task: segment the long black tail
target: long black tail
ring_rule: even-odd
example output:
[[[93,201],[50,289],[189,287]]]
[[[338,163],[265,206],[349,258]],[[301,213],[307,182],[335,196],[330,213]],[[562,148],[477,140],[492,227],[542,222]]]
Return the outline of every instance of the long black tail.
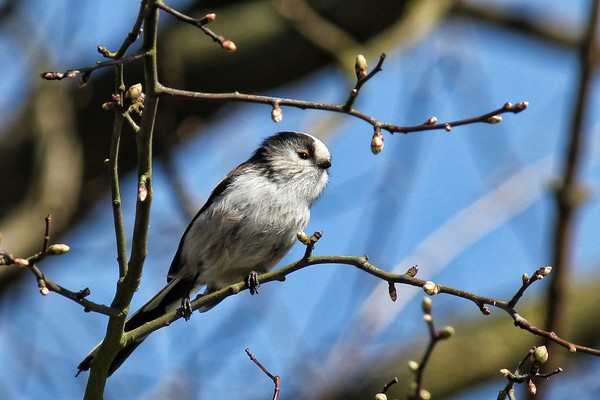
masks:
[[[195,279],[184,279],[176,278],[171,281],[161,290],[147,303],[132,315],[126,322],[124,328],[125,333],[131,331],[163,315],[180,307],[183,299],[188,298],[191,294],[199,289],[195,287]],[[143,341],[146,337],[142,337],[126,346],[118,352],[110,367],[108,376],[112,375],[131,354]],[[90,352],[78,366],[77,376],[83,371],[89,370],[92,361],[97,353],[102,342],[95,347]]]

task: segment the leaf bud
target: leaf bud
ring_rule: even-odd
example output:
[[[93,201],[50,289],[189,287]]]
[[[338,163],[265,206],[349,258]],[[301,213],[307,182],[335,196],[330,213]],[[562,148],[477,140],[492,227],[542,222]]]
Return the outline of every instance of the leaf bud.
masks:
[[[539,365],[543,364],[548,361],[549,355],[549,354],[546,347],[544,346],[537,346],[531,355],[531,360],[534,364]]]
[[[453,335],[454,335],[455,331],[453,327],[451,326],[446,326],[440,330],[439,333],[440,338],[445,339],[447,339]]]
[[[64,244],[51,244],[47,249],[47,254],[52,255],[60,255],[69,252],[70,248],[68,245]]]
[[[439,293],[439,286],[433,282],[431,281],[427,281],[423,286],[423,291],[424,289],[425,293],[431,296],[435,295]]]
[[[428,297],[424,297],[422,301],[422,309],[424,313],[429,314],[431,313],[432,304],[432,300]]]
[[[397,291],[394,282],[391,282],[391,280],[388,284],[388,290],[391,301],[394,302],[397,300]]]
[[[355,63],[355,72],[357,79],[361,79],[365,77],[367,75],[368,67],[367,61],[363,54],[359,54],[356,58]]]
[[[144,202],[146,200],[148,193],[148,191],[146,185],[140,185],[138,188],[138,199],[140,202]]]
[[[418,371],[420,366],[419,366],[418,362],[414,361],[415,360],[410,360],[408,363],[408,367],[411,372],[416,372]]]
[[[308,235],[304,232],[302,231],[298,231],[300,232],[297,232],[296,236],[298,240],[299,241],[305,245],[311,244],[310,243],[310,239]]]
[[[106,102],[102,104],[101,108],[103,109],[101,110],[109,111],[114,110],[116,105],[114,102],[110,101],[111,102]]]
[[[97,49],[98,53],[102,54],[105,57],[109,57],[110,53],[110,52],[107,47],[103,46],[104,45],[100,45],[96,47],[98,48]]]
[[[271,114],[271,116],[272,120],[276,123],[278,123],[282,121],[283,115],[282,111],[278,104],[275,104],[272,109]]]
[[[499,370],[501,371],[499,371],[502,376],[507,377],[511,375],[512,375],[511,371],[505,368],[501,369]]]
[[[437,117],[433,116],[432,116],[424,122],[424,125],[430,126],[431,125],[435,125],[437,122]]]
[[[13,261],[14,265],[15,265],[23,267],[29,266],[29,262],[28,260],[23,258],[17,257],[16,259],[15,257]]]
[[[383,135],[382,135],[380,130],[376,129],[372,137],[371,146],[371,150],[374,155],[378,154],[383,150],[384,146],[384,140]]]
[[[226,50],[226,51],[235,52],[237,49],[237,47],[233,41],[229,40],[224,40],[221,44],[222,48]]]
[[[137,84],[131,86],[125,93],[125,98],[128,98],[132,100],[132,102],[133,102],[141,96],[143,95],[143,88],[141,83],[137,83]]]
[[[311,243],[315,243],[319,240],[320,240],[323,235],[323,232],[321,231],[316,231],[311,235],[309,239]]]
[[[216,20],[216,14],[214,13],[208,13],[210,14],[206,14],[201,20],[201,24],[207,24]]]

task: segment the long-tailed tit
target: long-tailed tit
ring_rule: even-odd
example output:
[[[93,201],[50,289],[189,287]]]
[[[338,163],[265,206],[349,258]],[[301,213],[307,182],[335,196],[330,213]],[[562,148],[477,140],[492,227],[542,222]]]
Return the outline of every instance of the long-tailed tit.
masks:
[[[327,147],[318,139],[308,134],[295,132],[281,132],[267,138],[249,159],[231,171],[214,189],[207,201],[190,223],[182,237],[168,273],[167,284],[161,291],[129,318],[125,324],[124,331],[130,331],[179,307],[186,321],[191,315],[190,299],[201,287],[206,286],[205,294],[268,271],[290,250],[295,241],[297,232],[304,230],[309,220],[311,206],[321,194],[328,181],[328,169],[331,165],[331,156]],[[110,376],[145,338],[141,338],[123,348],[116,356],[109,370]],[[98,344],[78,366],[79,372],[88,370],[91,362],[98,350]],[[201,311],[205,311],[216,304],[212,304]]]

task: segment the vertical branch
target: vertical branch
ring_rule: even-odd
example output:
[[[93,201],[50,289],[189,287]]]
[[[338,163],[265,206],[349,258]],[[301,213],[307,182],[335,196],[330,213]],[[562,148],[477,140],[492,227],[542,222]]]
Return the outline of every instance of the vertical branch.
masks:
[[[596,47],[596,34],[599,17],[599,0],[594,0],[590,14],[586,32],[579,49],[580,55],[581,70],[577,97],[577,101],[574,112],[570,138],[564,158],[564,166],[563,175],[555,193],[555,201],[557,212],[557,218],[554,229],[553,265],[554,269],[548,293],[548,308],[546,318],[546,330],[563,334],[567,325],[565,313],[566,300],[568,295],[569,264],[571,260],[571,250],[573,239],[574,217],[578,206],[584,198],[579,179],[582,157],[581,152],[584,146],[584,119],[589,100],[591,79],[595,65]],[[560,362],[561,352],[554,351],[554,361]],[[553,343],[546,341],[545,346],[551,351]]]
[[[123,312],[109,319],[105,338],[92,364],[85,395],[86,399],[102,399],[109,367],[122,345],[122,337],[128,308],[141,279],[143,267],[147,251],[147,242],[152,194],[152,141],[155,119],[158,103],[158,82],[156,52],[156,42],[158,15],[158,10],[154,1],[146,1],[144,13],[144,40],[142,48],[144,54],[145,88],[147,92],[145,99],[143,115],[139,131],[136,132],[137,158],[138,192],[132,241],[131,254],[128,262],[126,262],[125,237],[122,222],[117,166],[119,137],[118,133],[123,122],[123,117],[116,117],[111,155],[111,186],[113,193],[113,206],[117,239],[119,246],[118,254],[120,269],[120,276],[117,284],[116,293],[111,306]],[[120,90],[122,81],[121,69],[117,71]]]
[[[144,88],[145,94],[143,116],[139,130],[136,134],[137,158],[138,195],[136,205],[136,210],[132,242],[132,248],[129,263],[129,270],[123,281],[125,291],[118,290],[115,299],[124,305],[128,305],[141,279],[143,265],[147,252],[147,244],[148,230],[152,197],[152,141],[155,119],[158,103],[158,95],[157,91],[158,83],[156,52],[158,9],[154,1],[148,1],[144,24],[144,39],[142,48],[145,54],[144,61],[144,73],[145,79]]]
[[[113,124],[109,158],[105,162],[108,172],[110,183],[114,226],[116,240],[117,258],[119,269],[119,277],[120,281],[128,272],[126,235],[123,220],[118,163],[121,136],[124,118],[121,112],[115,112]],[[107,377],[109,365],[119,349],[120,333],[124,324],[125,314],[120,313],[109,318],[109,327],[102,345],[103,349],[99,353],[89,375],[84,399],[102,399]],[[120,93],[119,102],[122,106],[124,89],[123,74],[123,65],[117,65],[115,71],[115,85],[117,93]]]
[[[123,114],[115,111],[109,159],[107,161],[107,165],[111,190],[113,217],[117,248],[117,259],[119,267],[119,278],[123,277],[127,272],[127,248],[125,231],[122,212],[122,203],[120,191],[120,184],[118,172],[118,164],[121,134],[124,120]],[[118,94],[119,92],[119,102],[122,107],[123,101],[123,94],[125,87],[123,76],[123,65],[117,65],[115,73],[116,77],[115,87]]]

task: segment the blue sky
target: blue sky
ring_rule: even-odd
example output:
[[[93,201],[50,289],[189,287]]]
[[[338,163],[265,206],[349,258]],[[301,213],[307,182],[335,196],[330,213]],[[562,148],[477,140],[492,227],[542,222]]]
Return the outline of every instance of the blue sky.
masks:
[[[174,161],[178,176],[199,208],[223,175],[246,158],[263,138],[279,130],[304,130],[322,138],[334,154],[330,185],[314,208],[308,231],[323,230],[326,236],[317,245],[316,254],[369,255],[375,266],[400,272],[417,263],[420,277],[499,298],[509,298],[520,283],[520,276],[550,262],[550,231],[554,215],[547,184],[559,174],[561,156],[568,132],[578,70],[575,53],[544,46],[531,39],[458,19],[443,23],[414,48],[390,50],[382,72],[364,87],[355,106],[379,119],[406,125],[419,124],[434,114],[441,121],[482,114],[507,102],[530,101],[530,109],[518,115],[505,115],[502,124],[465,126],[454,130],[385,136],[385,150],[376,157],[369,152],[371,126],[353,118],[310,111],[285,109],[282,123],[272,123],[268,106],[230,104],[204,129],[206,134],[181,144]],[[283,377],[283,390],[300,398],[309,398],[357,372],[344,359],[351,350],[356,364],[372,362],[383,348],[389,351],[417,332],[426,335],[418,306],[422,291],[398,286],[399,300],[391,304],[381,283],[349,267],[322,266],[299,271],[283,283],[264,285],[258,297],[242,293],[186,323],[180,321],[150,337],[109,382],[107,398],[155,398],[176,387],[182,398],[211,398],[235,391],[242,398],[265,398],[273,391],[270,382],[248,361],[243,349],[249,347],[270,369]],[[0,390],[10,398],[82,396],[86,377],[72,378],[77,363],[103,335],[106,318],[82,313],[79,307],[57,296],[40,297],[32,278],[6,296],[13,301],[0,303],[0,360],[15,360],[0,380]],[[46,260],[42,266],[54,280],[72,289],[90,286],[93,301],[109,303],[117,276],[108,194],[64,241],[73,248],[67,256]],[[115,44],[130,25],[139,3],[126,12],[114,12],[117,2],[100,2],[99,8],[81,2],[68,9],[80,16],[73,30],[52,22],[60,13],[54,4],[36,25],[39,30],[57,29],[58,43],[65,43],[75,31],[77,40],[71,41],[67,68],[95,61],[96,43]],[[162,164],[155,163],[155,195],[145,276],[133,306],[142,304],[163,286],[168,266],[188,221],[170,190]],[[273,95],[327,102],[344,101],[350,84],[338,70],[329,66],[303,80],[272,91]],[[596,242],[600,205],[594,198],[583,207],[576,234],[575,264],[581,277],[597,268],[600,252]],[[582,24],[584,2],[511,2],[575,30]],[[591,112],[586,125],[588,135],[582,179],[594,190],[600,179],[598,117]],[[459,317],[481,318],[477,308],[439,296],[433,299],[444,325]],[[38,73],[32,54],[22,54],[7,65],[16,78]],[[0,111],[2,117],[15,111],[13,80],[0,84]],[[125,219],[130,229],[136,189],[133,176],[124,178]],[[298,259],[304,251],[299,244],[280,265]],[[100,29],[106,21],[123,28],[110,32]],[[498,386],[484,388],[477,395],[497,394]],[[17,51],[14,46],[0,38],[0,46]],[[598,98],[593,95],[590,109],[599,109]],[[599,362],[593,361],[588,369],[597,371]]]

